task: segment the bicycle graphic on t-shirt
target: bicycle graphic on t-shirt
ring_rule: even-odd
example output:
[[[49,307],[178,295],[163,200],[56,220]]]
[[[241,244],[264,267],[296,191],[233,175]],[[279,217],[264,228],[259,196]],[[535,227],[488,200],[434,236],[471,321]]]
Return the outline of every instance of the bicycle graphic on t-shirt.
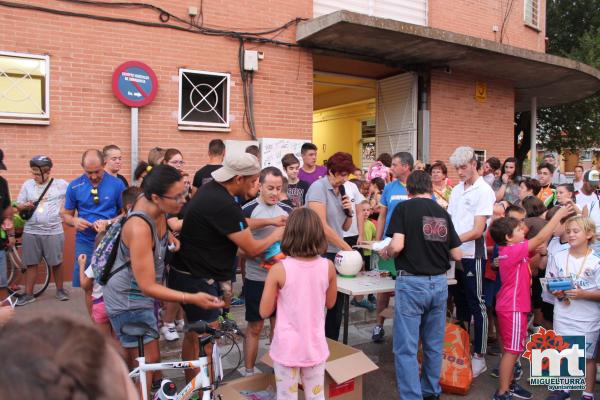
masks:
[[[445,242],[447,238],[448,232],[448,228],[446,219],[427,216],[424,216],[423,219],[423,228],[422,228],[425,240]]]

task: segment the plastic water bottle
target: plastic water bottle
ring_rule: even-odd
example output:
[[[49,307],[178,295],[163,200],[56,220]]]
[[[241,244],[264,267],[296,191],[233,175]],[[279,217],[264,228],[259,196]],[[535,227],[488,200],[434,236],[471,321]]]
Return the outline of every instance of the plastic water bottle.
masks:
[[[161,382],[160,389],[154,394],[153,400],[171,400],[176,398],[177,393],[177,389],[175,383],[169,379],[164,378]]]
[[[371,271],[378,273],[379,273],[379,258],[378,254],[374,251],[372,251],[370,261],[371,267]]]

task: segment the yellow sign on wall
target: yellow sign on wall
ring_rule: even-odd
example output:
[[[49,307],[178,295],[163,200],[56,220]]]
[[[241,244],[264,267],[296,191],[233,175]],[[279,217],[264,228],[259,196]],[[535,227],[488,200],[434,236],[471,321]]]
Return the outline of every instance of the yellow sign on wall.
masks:
[[[476,81],[475,84],[475,99],[480,102],[485,102],[487,99],[487,84],[483,82]]]

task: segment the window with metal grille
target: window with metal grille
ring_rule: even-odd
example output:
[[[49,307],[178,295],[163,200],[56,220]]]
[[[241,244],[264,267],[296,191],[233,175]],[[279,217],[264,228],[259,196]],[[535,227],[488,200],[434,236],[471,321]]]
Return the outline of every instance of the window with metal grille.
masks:
[[[196,127],[214,129],[218,129],[229,128],[230,75],[225,73],[220,73],[183,69],[179,70],[179,106],[178,123],[184,129],[187,127]]]
[[[47,56],[0,51],[0,122],[12,122],[38,120],[42,123],[47,123],[49,116],[49,57]]]
[[[483,162],[484,164],[486,160],[486,150],[474,150],[476,160],[480,162],[483,166]]]
[[[540,0],[524,0],[524,20],[526,24],[535,28],[539,30],[539,22]]]

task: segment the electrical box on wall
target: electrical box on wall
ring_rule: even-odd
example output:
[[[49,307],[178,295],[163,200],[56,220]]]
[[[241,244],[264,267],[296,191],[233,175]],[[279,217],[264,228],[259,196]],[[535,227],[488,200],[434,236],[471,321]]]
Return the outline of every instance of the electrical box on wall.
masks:
[[[258,60],[259,58],[258,51],[250,50],[245,50],[244,53],[244,70],[247,71],[258,71]]]

